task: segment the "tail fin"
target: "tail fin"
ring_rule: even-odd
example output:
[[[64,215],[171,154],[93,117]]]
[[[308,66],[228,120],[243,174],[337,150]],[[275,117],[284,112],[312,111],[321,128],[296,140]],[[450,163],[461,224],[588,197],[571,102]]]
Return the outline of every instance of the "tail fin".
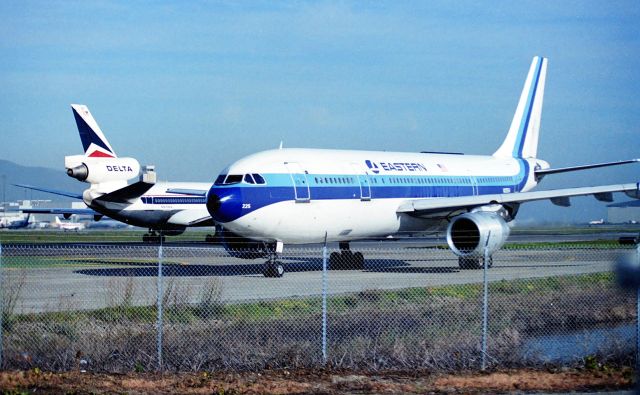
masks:
[[[61,222],[58,216],[55,216],[54,218],[55,224],[60,224]]]
[[[545,83],[548,58],[539,57],[537,56],[533,58],[516,111],[513,118],[509,131],[504,141],[500,147],[493,155],[497,157],[508,157],[535,158],[537,154],[537,149]]]
[[[76,104],[71,105],[82,143],[85,151],[85,156],[90,157],[102,157],[113,158],[118,157],[91,114],[87,106]]]

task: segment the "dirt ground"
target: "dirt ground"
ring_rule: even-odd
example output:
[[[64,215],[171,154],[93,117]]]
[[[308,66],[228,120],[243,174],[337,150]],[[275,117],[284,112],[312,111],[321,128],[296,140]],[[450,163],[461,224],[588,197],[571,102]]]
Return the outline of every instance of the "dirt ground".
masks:
[[[606,391],[631,389],[634,375],[632,370],[600,371],[580,370],[550,371],[515,370],[486,373],[474,373],[455,375],[432,375],[426,372],[400,373],[386,373],[363,375],[344,372],[314,371],[290,371],[284,370],[237,374],[211,373],[158,374],[150,373],[106,374],[73,372],[58,373],[44,372],[35,369],[28,371],[0,371],[0,389],[4,393],[36,392],[41,393],[117,393],[140,394],[144,393],[165,394],[241,394],[295,394],[312,393],[316,394],[409,393],[488,393],[537,391],[554,392],[587,391]]]

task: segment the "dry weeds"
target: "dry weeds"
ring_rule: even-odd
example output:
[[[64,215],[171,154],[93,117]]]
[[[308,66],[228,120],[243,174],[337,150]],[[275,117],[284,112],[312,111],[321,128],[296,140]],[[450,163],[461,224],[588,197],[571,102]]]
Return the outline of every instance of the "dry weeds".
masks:
[[[427,372],[364,374],[318,370],[303,370],[293,371],[283,370],[237,373],[205,373],[157,374],[131,373],[118,375],[72,372],[58,373],[42,372],[38,370],[0,372],[0,390],[7,392],[70,393],[122,393],[137,394],[141,393],[168,394],[178,393],[185,394],[261,394],[266,393],[289,394],[312,393],[326,394],[355,393],[411,393],[415,394],[430,393],[489,393],[521,391],[546,391],[550,392],[624,390],[632,388],[633,371],[628,369],[608,372],[584,370],[550,371],[517,370],[453,375],[431,374]]]

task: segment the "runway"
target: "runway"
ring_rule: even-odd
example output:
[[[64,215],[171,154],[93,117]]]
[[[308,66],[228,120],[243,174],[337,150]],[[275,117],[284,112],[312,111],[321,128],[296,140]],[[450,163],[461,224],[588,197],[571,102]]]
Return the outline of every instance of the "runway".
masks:
[[[322,295],[322,247],[287,248],[281,259],[286,271],[284,278],[265,278],[262,273],[264,259],[246,260],[229,257],[223,247],[163,246],[160,259],[158,246],[124,245],[22,246],[18,248],[3,247],[2,287],[16,295],[15,314],[96,309],[124,305],[152,305],[156,303],[158,282],[158,260],[162,262],[162,281],[160,285],[170,303],[200,303],[212,294],[217,302],[231,303]],[[332,295],[374,290],[480,283],[483,276],[482,270],[460,270],[455,256],[449,250],[432,247],[429,243],[362,243],[354,243],[352,248],[363,252],[366,260],[364,270],[327,271],[327,293]],[[489,271],[489,281],[559,276],[610,271],[617,257],[630,249],[590,249],[516,250],[503,250],[494,254],[494,265]]]

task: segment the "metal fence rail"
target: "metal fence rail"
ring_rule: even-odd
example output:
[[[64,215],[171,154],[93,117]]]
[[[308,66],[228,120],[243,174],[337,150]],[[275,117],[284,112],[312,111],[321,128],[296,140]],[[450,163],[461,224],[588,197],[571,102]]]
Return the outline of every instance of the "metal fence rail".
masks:
[[[287,248],[280,258],[287,273],[281,278],[266,278],[262,275],[264,258],[244,259],[230,257],[222,247],[200,246],[86,245],[0,245],[1,323],[0,362],[2,368],[109,371],[158,370],[182,371],[314,367],[325,366],[369,370],[422,368],[441,371],[503,367],[538,366],[543,364],[572,365],[597,362],[633,365],[636,360],[637,293],[617,287],[612,264],[620,255],[634,253],[633,247],[513,248],[497,251],[485,276],[484,270],[461,270],[457,258],[444,248],[418,244],[362,243],[351,246],[365,255],[363,269],[331,268],[330,256],[336,248]]]

